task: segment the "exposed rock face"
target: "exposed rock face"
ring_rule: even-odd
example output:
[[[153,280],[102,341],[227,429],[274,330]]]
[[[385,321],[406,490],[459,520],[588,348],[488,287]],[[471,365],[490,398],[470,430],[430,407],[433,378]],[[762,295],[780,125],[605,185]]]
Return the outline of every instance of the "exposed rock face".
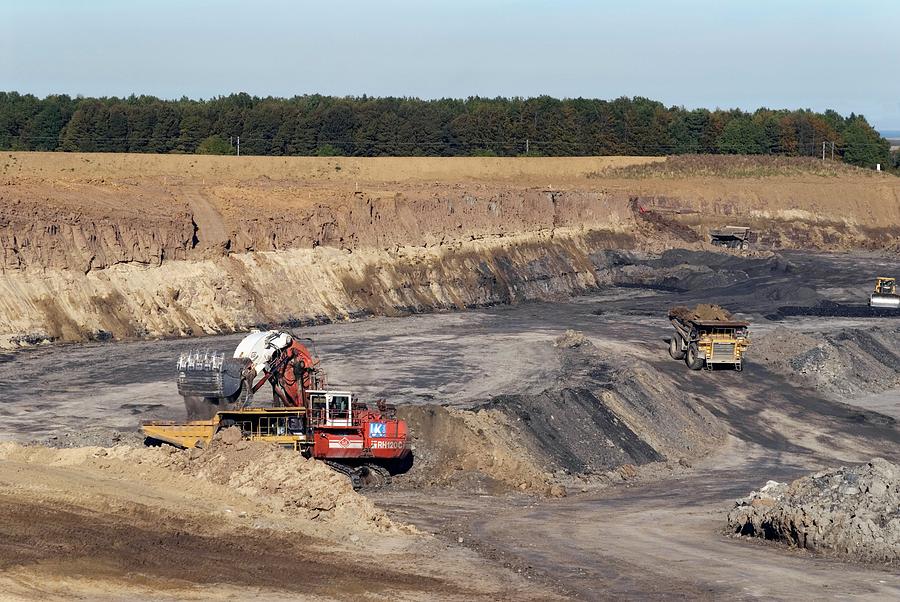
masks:
[[[817,473],[788,484],[771,481],[762,488],[739,500],[728,516],[728,528],[736,534],[786,542],[791,545],[835,554],[858,560],[891,564],[900,563],[900,466],[877,458],[866,464]]]
[[[895,242],[900,216],[897,179],[857,175],[703,179],[662,174],[661,178],[603,175],[608,167],[657,161],[643,158],[467,159],[232,158],[34,153],[10,153],[0,164],[0,345],[7,347],[50,340],[216,333],[252,326],[541,299],[580,292],[609,280],[602,252],[607,249],[657,251],[669,248],[704,248],[708,229],[737,221],[759,229],[762,246],[843,248]]]

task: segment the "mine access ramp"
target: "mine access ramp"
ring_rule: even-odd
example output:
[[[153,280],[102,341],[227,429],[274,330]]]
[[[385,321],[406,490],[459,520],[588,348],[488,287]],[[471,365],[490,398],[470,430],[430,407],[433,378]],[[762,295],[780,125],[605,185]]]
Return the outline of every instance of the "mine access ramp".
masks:
[[[669,352],[671,357],[678,360],[684,360],[689,369],[698,370],[704,367],[710,370],[717,366],[732,367],[738,371],[742,370],[743,356],[750,343],[748,322],[735,320],[731,313],[716,305],[705,305],[701,304],[693,309],[681,306],[670,309],[667,315],[675,330],[670,340]]]

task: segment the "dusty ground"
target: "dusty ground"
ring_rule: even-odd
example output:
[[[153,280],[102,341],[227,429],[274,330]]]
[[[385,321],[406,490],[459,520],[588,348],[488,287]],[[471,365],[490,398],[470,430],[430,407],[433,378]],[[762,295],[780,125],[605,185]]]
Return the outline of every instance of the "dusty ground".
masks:
[[[879,456],[898,461],[898,389],[878,390],[873,381],[854,380],[854,396],[819,389],[750,353],[744,372],[691,372],[664,352],[669,329],[663,311],[671,305],[715,301],[751,320],[754,337],[764,338],[785,329],[804,337],[839,341],[875,330],[880,338],[896,331],[897,319],[767,318],[786,298],[864,303],[872,272],[896,266],[890,258],[857,255],[792,255],[748,261],[724,256],[717,265],[694,254],[628,260],[629,285],[566,301],[310,327],[298,331],[314,339],[333,383],[352,385],[362,396],[415,404],[448,403],[461,412],[478,401],[519,398],[555,387],[568,368],[554,341],[571,328],[592,342],[599,362],[644,367],[676,389],[725,430],[725,439],[679,462],[673,457],[584,484],[583,491],[568,480],[568,497],[557,499],[493,488],[486,468],[461,456],[456,477],[430,485],[414,470],[371,498],[396,524],[411,523],[437,536],[436,540],[400,533],[376,536],[358,530],[350,581],[330,582],[314,592],[326,597],[366,592],[375,597],[396,566],[417,575],[399,579],[405,596],[547,597],[555,593],[582,599],[830,598],[888,599],[900,596],[900,576],[876,565],[853,564],[725,537],[725,516],[735,500],[770,479],[788,481],[815,471]],[[75,463],[3,461],[0,494],[8,502],[7,541],[31,538],[44,544],[27,553],[13,546],[6,557],[32,559],[7,565],[2,574],[20,595],[34,597],[38,591],[119,594],[169,587],[173,597],[211,592],[202,584],[223,583],[211,596],[246,595],[248,585],[270,595],[295,593],[262,564],[224,576],[220,557],[202,557],[200,546],[179,533],[203,534],[215,547],[235,545],[215,504],[231,503],[233,492],[170,501],[184,494],[143,469],[122,472],[116,479],[101,478],[93,457]],[[201,339],[41,347],[9,354],[0,367],[4,393],[2,437],[23,440],[56,436],[55,444],[92,440],[110,446],[110,428],[128,429],[141,419],[177,416],[182,410],[172,382],[174,360],[181,350],[199,346],[230,349],[238,336]],[[178,549],[169,563],[149,542],[130,557],[145,567],[139,575],[103,555],[94,563],[94,525],[130,525],[147,530],[148,521],[165,527],[164,545]],[[290,556],[313,554],[319,583],[329,581],[335,556],[318,553],[336,540],[317,523],[296,519],[297,531],[322,540],[298,549],[284,542]],[[271,558],[271,532],[247,532],[238,551],[227,557]],[[34,504],[69,514],[58,518],[80,526],[72,531],[28,520]],[[892,360],[854,346],[854,361],[886,375]],[[188,516],[197,524],[186,529],[178,521],[141,518],[161,515]],[[637,429],[653,449],[662,446],[650,429]],[[186,571],[180,553],[202,558]],[[534,460],[544,461],[534,448],[523,445]],[[122,532],[113,539],[123,543],[132,535]]]
[[[504,574],[499,568],[483,567],[473,555],[425,536],[417,536],[383,518],[374,522],[358,511],[370,503],[348,489],[334,512],[346,512],[344,517],[310,519],[302,506],[277,507],[278,489],[255,491],[237,485],[234,478],[218,482],[202,466],[197,470],[174,469],[166,450],[82,448],[62,451],[8,444],[0,448],[0,506],[6,518],[0,526],[0,587],[4,599],[150,599],[347,599],[427,599],[437,590],[449,599],[514,597],[536,599],[553,598],[553,591]],[[277,465],[251,462],[249,470],[272,471]],[[226,456],[233,471],[249,468],[232,455]],[[323,475],[305,473],[319,486],[334,473]],[[369,509],[369,516],[382,516],[379,511]],[[346,484],[332,485],[332,489],[347,489]]]

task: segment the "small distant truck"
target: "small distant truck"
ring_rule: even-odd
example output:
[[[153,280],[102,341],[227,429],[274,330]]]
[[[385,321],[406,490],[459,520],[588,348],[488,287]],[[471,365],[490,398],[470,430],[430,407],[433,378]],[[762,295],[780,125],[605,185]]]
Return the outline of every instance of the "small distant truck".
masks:
[[[675,331],[670,340],[669,353],[673,359],[684,360],[689,369],[698,370],[704,367],[711,371],[715,366],[730,367],[742,371],[743,356],[750,344],[748,322],[735,320],[731,313],[721,307],[713,305],[699,305],[695,308],[676,307],[669,310],[668,315]]]
[[[749,249],[749,246],[755,236],[749,227],[737,226],[725,226],[725,227],[710,230],[710,242],[712,245],[734,249],[745,250]]]

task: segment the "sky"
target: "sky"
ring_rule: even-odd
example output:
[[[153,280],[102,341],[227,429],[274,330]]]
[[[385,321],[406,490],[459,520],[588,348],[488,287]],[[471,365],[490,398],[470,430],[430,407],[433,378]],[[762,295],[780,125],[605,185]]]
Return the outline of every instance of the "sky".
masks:
[[[900,131],[900,3],[895,0],[680,0],[558,1],[512,0],[254,0],[0,0],[0,89],[44,96],[53,93],[92,96],[149,94],[165,98],[205,98],[237,92],[287,97],[303,94],[439,97],[550,95],[556,97],[614,98],[635,95],[689,108],[805,108],[863,114],[879,129]]]

